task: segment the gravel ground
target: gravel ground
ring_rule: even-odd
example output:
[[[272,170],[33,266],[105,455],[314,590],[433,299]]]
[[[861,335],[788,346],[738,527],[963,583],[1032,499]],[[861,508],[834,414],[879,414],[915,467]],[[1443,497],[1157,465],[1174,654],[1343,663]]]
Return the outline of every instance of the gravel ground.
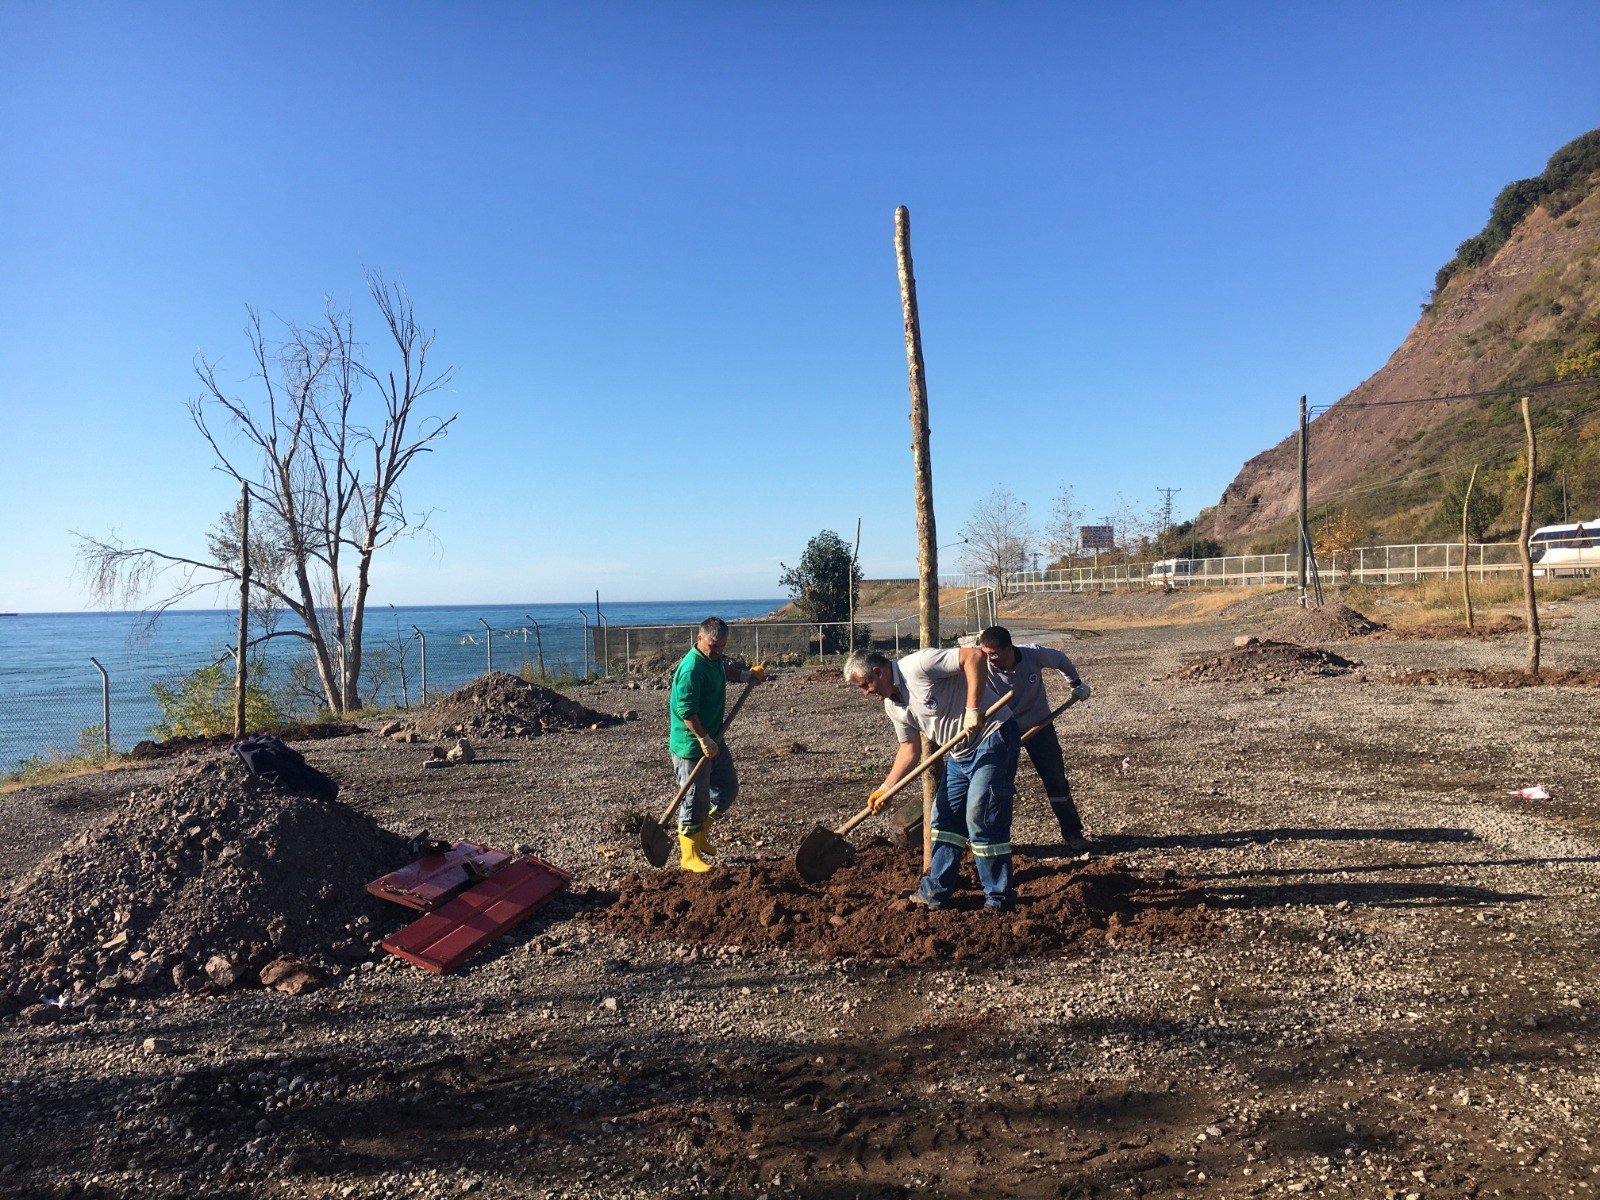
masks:
[[[716,945],[631,942],[574,917],[641,866],[623,826],[669,796],[662,694],[597,684],[573,694],[602,713],[638,709],[643,719],[596,731],[479,743],[476,763],[425,771],[428,748],[366,734],[303,746],[307,758],[341,780],[341,797],[393,829],[525,846],[576,873],[574,890],[453,977],[434,978],[392,959],[354,969],[335,986],[298,998],[258,990],[110,1005],[92,1020],[0,1025],[0,1194],[11,1196],[1065,1196],[1116,1195],[1585,1196],[1600,1188],[1596,898],[1600,880],[1599,695],[1587,689],[1401,688],[1383,681],[1388,669],[1518,666],[1521,638],[1331,644],[1365,668],[1341,677],[1277,683],[1174,685],[1159,678],[1255,629],[1242,619],[1082,636],[1069,649],[1096,693],[1060,721],[1077,796],[1100,848],[1142,874],[1193,877],[1217,900],[1222,937],[1211,943],[1095,944],[1046,959],[909,964],[860,959],[828,963]],[[787,855],[814,822],[852,813],[888,763],[891,739],[883,716],[842,685],[795,671],[757,689],[732,738],[745,790],[737,815],[718,829],[725,857]],[[0,878],[8,887],[65,838],[174,767],[160,762],[6,796]],[[1551,667],[1600,668],[1600,602],[1553,605],[1545,659]],[[1022,768],[1016,841],[1048,854],[1050,818],[1030,769]],[[1536,782],[1554,797],[1534,802],[1507,793]]]

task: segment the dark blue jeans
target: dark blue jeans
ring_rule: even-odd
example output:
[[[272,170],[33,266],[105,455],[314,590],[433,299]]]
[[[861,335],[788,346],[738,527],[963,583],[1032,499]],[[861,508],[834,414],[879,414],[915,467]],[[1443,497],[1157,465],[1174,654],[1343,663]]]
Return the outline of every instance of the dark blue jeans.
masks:
[[[1055,727],[1047,726],[1029,740],[1024,747],[1045,790],[1046,798],[1059,824],[1063,840],[1072,841],[1083,836],[1082,822],[1073,800],[1070,786],[1065,771],[1063,754]]]
[[[947,759],[943,782],[936,795],[932,824],[933,853],[930,873],[921,880],[918,891],[933,904],[942,904],[954,889],[964,851],[970,848],[987,905],[1010,906],[1015,900],[1011,882],[1011,828],[1020,735],[1014,720],[1007,720],[981,742],[968,757]]]

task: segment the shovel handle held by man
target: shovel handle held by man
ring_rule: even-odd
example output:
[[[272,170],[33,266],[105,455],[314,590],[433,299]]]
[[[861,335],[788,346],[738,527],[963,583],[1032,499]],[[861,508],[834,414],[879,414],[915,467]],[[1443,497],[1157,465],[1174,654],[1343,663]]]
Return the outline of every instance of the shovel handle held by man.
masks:
[[[659,823],[664,826],[671,821],[684,797],[692,787],[702,771],[711,759],[702,755],[661,816]],[[718,737],[719,742],[727,733],[752,690],[763,678],[755,677],[747,681],[724,721]]]
[[[1052,725],[1055,719],[1069,708],[1078,702],[1076,696],[1069,696],[1067,700],[1051,711],[1046,719],[1024,733],[1021,738],[1021,743],[1024,744],[1037,734]]]
[[[941,746],[877,798],[877,804],[870,803],[834,832],[844,835],[873,813],[880,810],[891,799],[912,782],[928,772],[953,750],[969,740],[969,734],[961,733]],[[1008,691],[983,713],[983,721],[987,721],[1014,698],[1014,691]]]

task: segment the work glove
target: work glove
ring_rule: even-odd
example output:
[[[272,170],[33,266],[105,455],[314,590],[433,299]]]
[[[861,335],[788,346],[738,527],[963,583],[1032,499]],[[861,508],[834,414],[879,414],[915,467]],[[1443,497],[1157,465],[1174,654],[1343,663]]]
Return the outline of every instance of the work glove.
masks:
[[[763,663],[757,663],[750,666],[746,673],[746,681],[758,684],[764,682],[767,678],[767,669]]]
[[[1072,687],[1071,695],[1074,700],[1080,702],[1085,701],[1091,696],[1091,689],[1087,683],[1080,680]]]
[[[981,709],[975,707],[969,707],[965,709],[959,733],[970,741],[976,738],[982,727],[983,722]]]
[[[872,791],[868,796],[866,807],[873,813],[880,812],[884,805],[886,793],[888,789],[880,786]]]
[[[701,736],[697,738],[701,754],[707,760],[715,759],[720,751],[720,747],[715,739]]]

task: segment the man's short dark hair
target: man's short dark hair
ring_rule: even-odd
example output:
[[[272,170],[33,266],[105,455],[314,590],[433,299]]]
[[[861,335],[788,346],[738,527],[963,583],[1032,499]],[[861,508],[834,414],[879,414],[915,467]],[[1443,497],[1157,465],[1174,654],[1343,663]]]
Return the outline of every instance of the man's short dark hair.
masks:
[[[1007,648],[1013,645],[1012,638],[1008,630],[1004,627],[996,625],[987,628],[980,633],[978,641],[980,645],[995,648]]]
[[[698,626],[699,633],[714,642],[727,637],[729,632],[729,625],[722,619],[714,616],[705,618]]]

